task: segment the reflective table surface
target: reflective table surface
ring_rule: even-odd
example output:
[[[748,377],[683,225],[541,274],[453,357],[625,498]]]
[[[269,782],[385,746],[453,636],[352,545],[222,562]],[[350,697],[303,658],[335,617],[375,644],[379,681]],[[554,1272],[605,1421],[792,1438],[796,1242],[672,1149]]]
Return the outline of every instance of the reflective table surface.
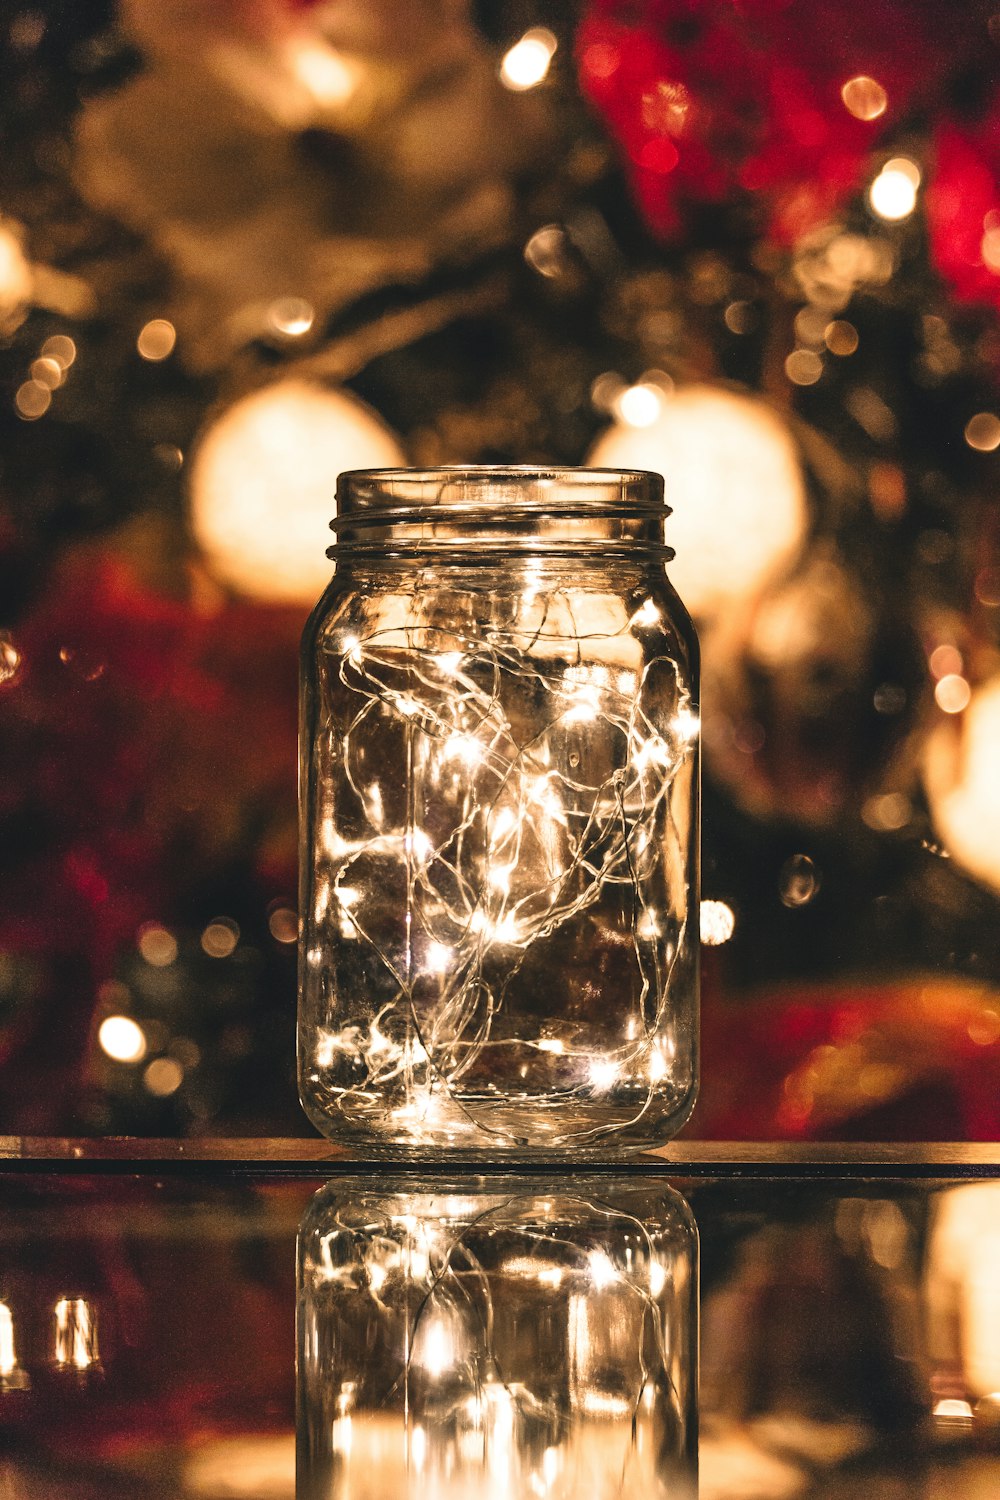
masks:
[[[939,1500],[995,1500],[1000,1494],[1000,1149],[990,1146],[732,1146],[684,1142],[616,1168],[458,1173],[348,1161],[322,1141],[46,1141],[0,1138],[0,1498],[94,1500],[136,1496],[149,1500],[381,1500],[400,1496],[567,1500],[633,1495],[724,1500]]]

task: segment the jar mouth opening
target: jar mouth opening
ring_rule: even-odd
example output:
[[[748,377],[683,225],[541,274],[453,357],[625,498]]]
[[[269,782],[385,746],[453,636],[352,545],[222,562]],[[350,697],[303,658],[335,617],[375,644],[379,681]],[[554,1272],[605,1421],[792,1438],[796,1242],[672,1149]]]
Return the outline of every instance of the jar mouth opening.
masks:
[[[452,466],[429,469],[396,469],[345,471],[337,483],[338,515],[329,523],[338,540],[328,553],[332,558],[432,550],[461,551],[493,550],[500,544],[510,550],[560,552],[601,548],[621,552],[637,545],[652,548],[667,561],[674,552],[663,545],[663,522],[670,512],[663,499],[663,477],[650,471],[526,466]]]

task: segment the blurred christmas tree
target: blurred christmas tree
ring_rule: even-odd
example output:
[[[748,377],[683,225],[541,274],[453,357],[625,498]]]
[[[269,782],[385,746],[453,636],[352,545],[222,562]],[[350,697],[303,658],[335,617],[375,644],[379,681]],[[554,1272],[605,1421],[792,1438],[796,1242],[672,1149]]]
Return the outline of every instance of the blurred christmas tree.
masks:
[[[1000,574],[995,515],[1000,355],[1000,33],[988,7],[965,0],[947,14],[928,0],[882,0],[860,12],[844,0],[481,0],[163,0],[46,1],[8,15],[0,64],[0,602],[0,1044],[5,1130],[299,1130],[294,1094],[295,643],[307,609],[323,587],[334,478],[341,469],[382,463],[583,462],[662,469],[667,479],[676,584],[700,624],[705,656],[705,937],[720,946],[707,975],[704,1131],[997,1135],[1000,1034]]]

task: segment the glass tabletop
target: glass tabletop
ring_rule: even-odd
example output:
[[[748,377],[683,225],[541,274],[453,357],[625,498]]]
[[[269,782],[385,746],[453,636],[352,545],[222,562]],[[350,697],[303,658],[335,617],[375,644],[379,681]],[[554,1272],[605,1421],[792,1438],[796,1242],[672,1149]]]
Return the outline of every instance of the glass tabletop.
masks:
[[[6,1499],[227,1500],[395,1500],[396,1495],[600,1500],[639,1493],[724,1500],[994,1499],[1000,1491],[1000,1150],[991,1146],[793,1146],[680,1143],[622,1166],[506,1172],[355,1162],[318,1141],[0,1140],[0,1494]]]

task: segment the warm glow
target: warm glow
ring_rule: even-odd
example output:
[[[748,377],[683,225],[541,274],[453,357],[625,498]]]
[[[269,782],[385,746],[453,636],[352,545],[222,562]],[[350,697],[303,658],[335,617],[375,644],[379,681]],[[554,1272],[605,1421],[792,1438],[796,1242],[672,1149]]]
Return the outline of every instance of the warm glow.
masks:
[[[14,327],[20,319],[16,316],[20,310],[31,298],[34,280],[31,266],[23,251],[19,237],[0,220],[0,329],[15,317]]]
[[[212,958],[225,958],[232,954],[239,942],[239,926],[229,918],[221,918],[209,924],[202,933],[201,946],[204,952]]]
[[[297,338],[307,333],[312,328],[315,317],[315,311],[311,303],[301,297],[284,297],[275,301],[268,310],[268,324],[274,332],[289,338]]]
[[[958,1358],[968,1393],[988,1397],[1000,1389],[1000,1279],[997,1275],[1000,1253],[1000,1183],[977,1183],[950,1190],[939,1199],[929,1241],[926,1288],[930,1314],[931,1357],[937,1364],[949,1367]],[[972,1414],[969,1402],[959,1398],[940,1401],[933,1410],[936,1417],[967,1421]]]
[[[94,1310],[85,1298],[64,1298],[57,1302],[54,1309],[55,1327],[54,1361],[59,1368],[71,1367],[81,1372],[99,1361],[99,1356],[96,1317]]]
[[[648,427],[657,421],[661,414],[663,405],[663,395],[654,385],[641,383],[627,388],[619,395],[615,404],[616,413],[622,422],[631,427]]]
[[[21,383],[15,395],[14,402],[18,415],[27,420],[34,420],[45,414],[51,403],[52,397],[50,387],[34,379]]]
[[[139,1062],[144,1056],[147,1050],[147,1041],[142,1028],[130,1018],[122,1015],[114,1015],[106,1018],[99,1027],[98,1036],[99,1045],[106,1055],[116,1061],[127,1063]]]
[[[971,689],[967,680],[956,672],[950,672],[941,677],[935,686],[934,695],[936,703],[946,714],[960,714],[969,704],[971,697]]]
[[[532,28],[505,54],[501,65],[500,76],[505,86],[514,91],[526,91],[542,83],[548,74],[551,62],[557,47],[557,40],[552,32],[544,28]]]
[[[168,357],[174,349],[176,341],[176,330],[173,324],[164,319],[154,319],[145,324],[138,335],[137,344],[138,353],[149,362],[158,362]]]
[[[914,163],[906,158],[895,158],[887,163],[869,189],[869,200],[874,211],[882,218],[888,221],[898,221],[912,213],[916,205],[918,188],[920,184],[920,171]]]
[[[324,108],[339,107],[347,103],[356,91],[357,83],[354,70],[338,52],[323,41],[302,35],[289,44],[289,61],[296,78],[309,92],[317,104]]]
[[[1000,447],[1000,419],[995,414],[985,412],[974,415],[968,422],[964,430],[965,442],[976,451],[991,452]]]
[[[144,1071],[143,1082],[147,1091],[157,1097],[168,1097],[177,1091],[183,1081],[184,1071],[182,1066],[176,1059],[169,1057],[161,1057],[152,1061]]]
[[[177,941],[169,931],[158,923],[147,923],[137,933],[137,945],[144,960],[154,967],[167,967],[176,960],[178,952]]]
[[[651,425],[637,428],[617,421],[598,441],[586,460],[596,467],[649,469],[664,475],[667,503],[674,509],[666,524],[666,539],[678,554],[668,566],[669,577],[689,610],[697,617],[714,616],[735,601],[754,596],[763,584],[788,565],[799,549],[806,534],[807,510],[804,480],[794,440],[781,418],[762,401],[720,388],[695,384],[663,397],[661,413]]]
[[[311,606],[329,581],[333,568],[326,557],[337,477],[345,469],[395,467],[406,461],[397,441],[367,406],[347,393],[297,379],[285,379],[238,400],[211,423],[200,439],[190,469],[191,526],[211,570],[228,586],[251,597],[289,605]]]
[[[735,926],[735,916],[731,908],[724,902],[716,900],[702,900],[700,907],[700,936],[702,944],[706,946],[717,946],[726,942],[732,937]]]
[[[954,674],[941,678],[936,687],[936,696],[947,683],[946,694],[954,693],[955,708],[944,708],[948,715],[964,711],[960,724],[950,717],[940,723],[928,739],[925,750],[924,779],[933,823],[948,853],[976,877],[1000,891],[1000,676],[971,691],[965,679]]]
[[[55,335],[45,340],[40,351],[42,357],[54,359],[66,371],[75,361],[77,352],[75,343],[70,337],[63,335]]]
[[[17,1367],[13,1321],[11,1311],[6,1303],[0,1302],[0,1379],[10,1376]]]
[[[867,122],[878,118],[886,111],[888,101],[886,91],[877,81],[866,75],[859,75],[847,81],[841,89],[841,96],[845,106],[851,115],[860,120]]]

